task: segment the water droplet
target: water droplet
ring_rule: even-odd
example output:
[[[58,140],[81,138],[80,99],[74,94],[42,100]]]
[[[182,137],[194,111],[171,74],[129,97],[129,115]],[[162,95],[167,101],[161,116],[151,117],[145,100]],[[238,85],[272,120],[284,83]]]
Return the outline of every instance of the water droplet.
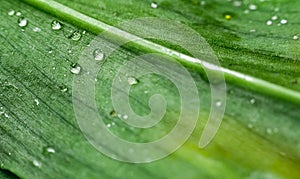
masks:
[[[157,3],[153,2],[152,1],[151,6],[154,10],[155,9],[158,7]]]
[[[274,21],[278,19],[278,16],[275,15],[274,17],[273,15],[271,19]]]
[[[251,128],[249,129],[253,128],[253,124],[248,124],[248,128]]]
[[[32,31],[36,32],[40,32],[42,30],[38,27],[36,27],[32,29],[34,30]]]
[[[54,148],[48,147],[47,146],[46,151],[47,153],[54,154],[56,152]]]
[[[13,16],[15,13],[15,11],[13,10],[9,11],[8,14],[9,16]]]
[[[32,162],[35,167],[41,168],[41,163],[39,161],[35,160],[32,161],[34,162]]]
[[[138,80],[136,78],[132,77],[128,77],[128,79],[127,80],[130,85],[133,85],[138,84]]]
[[[17,12],[16,15],[17,16],[21,16],[23,14],[21,12]]]
[[[82,36],[80,32],[78,31],[74,31],[70,37],[72,40],[76,41],[80,40]]]
[[[79,74],[81,70],[81,67],[78,65],[76,65],[71,68],[71,73],[75,74]]]
[[[107,124],[107,127],[110,128],[111,126],[111,124]]]
[[[18,24],[20,27],[24,27],[27,26],[28,22],[27,19],[23,18],[21,18],[18,20]]]
[[[40,100],[36,99],[34,100],[37,106],[39,105],[39,101]]]
[[[201,1],[200,4],[202,6],[203,6],[207,3],[205,1]]]
[[[288,21],[285,19],[283,19],[279,22],[282,24],[287,24]]]
[[[13,154],[10,152],[7,154],[10,156]]]
[[[60,30],[62,28],[62,24],[58,21],[54,20],[53,22],[52,20],[51,26],[52,30]]]
[[[214,104],[218,107],[220,107],[222,104],[222,102],[220,101],[218,101]]]
[[[245,10],[244,13],[245,14],[249,14],[249,10]]]
[[[96,61],[100,61],[103,60],[105,55],[104,54],[102,51],[103,50],[97,49],[95,50],[94,50],[93,54],[94,58]]]
[[[278,12],[280,10],[277,6],[274,10],[276,12]]]
[[[267,128],[267,130],[266,130],[268,134],[272,134],[273,132],[271,128]]]
[[[256,29],[251,29],[249,32],[253,33],[256,32]]]
[[[235,7],[240,7],[242,4],[242,2],[240,1],[234,1],[233,4]]]
[[[227,14],[226,16],[225,14],[225,19],[227,20],[231,20],[232,16]]]
[[[82,34],[84,34],[82,35],[86,34],[86,30],[83,30]]]
[[[299,38],[299,36],[295,35],[293,36],[293,40],[298,40]]]
[[[270,20],[269,19],[266,23],[266,25],[270,26],[270,24],[271,26],[273,22]]]
[[[255,104],[256,100],[253,98],[251,99],[250,100],[250,104]]]
[[[67,92],[68,90],[68,88],[62,88],[61,91],[63,92]]]
[[[257,8],[257,6],[253,4],[250,4],[249,7],[250,10],[256,10]]]
[[[126,119],[124,120],[128,119],[128,115],[125,114],[123,117],[123,119]]]

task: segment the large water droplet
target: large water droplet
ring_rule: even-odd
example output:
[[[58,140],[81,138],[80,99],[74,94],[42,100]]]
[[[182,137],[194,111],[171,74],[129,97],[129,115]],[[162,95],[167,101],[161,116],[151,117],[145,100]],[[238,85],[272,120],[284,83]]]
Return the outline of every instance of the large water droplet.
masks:
[[[278,16],[275,15],[274,17],[273,15],[271,19],[274,21],[278,19]]]
[[[128,79],[127,80],[130,85],[133,85],[138,84],[138,80],[134,77],[128,77]]]
[[[23,14],[21,12],[17,12],[16,15],[17,16],[21,16]]]
[[[79,31],[75,31],[71,34],[70,38],[75,41],[76,41],[80,40],[82,36],[80,32]]]
[[[27,19],[23,18],[21,18],[18,20],[18,24],[20,27],[24,27],[27,26],[28,22]]]
[[[46,152],[53,154],[56,152],[54,148],[48,147],[46,148]]]
[[[71,73],[75,74],[79,74],[81,70],[81,67],[77,64],[71,68]]]
[[[100,61],[103,60],[105,55],[104,54],[102,51],[103,50],[97,49],[95,50],[94,50],[93,54],[94,58],[96,61]]]
[[[53,22],[52,20],[51,26],[52,30],[60,30],[62,28],[62,24],[58,21],[54,20]]]

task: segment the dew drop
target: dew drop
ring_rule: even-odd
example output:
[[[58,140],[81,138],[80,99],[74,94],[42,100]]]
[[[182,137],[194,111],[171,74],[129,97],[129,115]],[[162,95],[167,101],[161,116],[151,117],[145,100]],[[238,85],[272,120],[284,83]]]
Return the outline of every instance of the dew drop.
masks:
[[[128,77],[127,82],[128,80],[129,85],[133,85],[138,84],[138,80],[136,78],[132,77]]]
[[[13,16],[15,13],[15,11],[13,10],[9,11],[8,14],[9,16]]]
[[[42,30],[38,27],[36,27],[32,29],[34,30],[32,31],[36,32],[40,32]]]
[[[274,21],[278,19],[278,16],[273,16],[270,18]]]
[[[158,7],[157,3],[153,2],[151,4],[151,8],[156,9]]]
[[[250,100],[250,104],[255,104],[256,100],[253,98],[251,99]]]
[[[249,7],[250,10],[256,10],[257,8],[257,6],[253,4],[250,4]]]
[[[81,70],[81,67],[78,65],[76,65],[71,68],[71,73],[75,74],[79,74]]]
[[[249,10],[245,10],[244,13],[245,14],[249,14]]]
[[[47,146],[46,151],[47,153],[54,154],[56,152],[54,148],[48,147]]]
[[[51,22],[51,26],[52,30],[60,30],[62,28],[62,24],[58,21],[55,20]]]
[[[248,128],[252,129],[253,128],[253,124],[248,124]]]
[[[37,160],[33,160],[33,162],[32,162],[35,167],[41,168],[41,163]]]
[[[218,101],[214,104],[218,107],[220,107],[222,104],[222,102],[220,101]]]
[[[82,35],[79,31],[75,31],[71,34],[70,38],[75,41],[77,41],[81,39]]]
[[[283,19],[279,22],[282,24],[287,24],[288,21],[285,19]]]
[[[93,53],[94,58],[96,61],[100,61],[103,60],[105,55],[104,54],[102,51],[103,50],[97,49],[95,49]]]
[[[16,16],[21,16],[23,14],[20,12],[16,12]]]
[[[293,36],[293,40],[298,40],[299,38],[299,36],[295,35]]]
[[[251,29],[249,32],[253,33],[256,32],[256,29]]]
[[[18,24],[20,27],[24,27],[27,26],[28,22],[27,19],[23,18],[21,18],[18,20]]]
[[[123,117],[123,119],[126,119],[124,120],[128,119],[128,115],[125,114]]]
[[[39,105],[39,101],[40,100],[36,99],[34,100],[37,106]]]
[[[267,128],[267,130],[266,130],[268,134],[272,134],[273,132],[271,128]]]
[[[110,128],[111,126],[111,124],[107,124],[107,127]]]
[[[240,7],[242,4],[242,2],[240,1],[234,1],[233,4],[235,7]]]
[[[270,24],[271,26],[273,22],[270,20],[269,19],[266,23],[266,25],[270,26]]]

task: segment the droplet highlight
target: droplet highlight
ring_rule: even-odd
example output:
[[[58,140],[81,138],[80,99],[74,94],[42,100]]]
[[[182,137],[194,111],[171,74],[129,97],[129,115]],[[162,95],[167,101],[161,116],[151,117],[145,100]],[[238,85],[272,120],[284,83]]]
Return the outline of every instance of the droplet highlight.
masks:
[[[55,20],[51,22],[51,26],[52,30],[60,30],[62,28],[62,24],[58,21]]]
[[[98,49],[94,50],[93,55],[93,56],[96,61],[102,61],[103,60],[105,56],[103,52],[101,51],[103,50]]]
[[[21,27],[26,27],[28,23],[27,19],[23,18],[20,18],[18,21],[18,25]]]

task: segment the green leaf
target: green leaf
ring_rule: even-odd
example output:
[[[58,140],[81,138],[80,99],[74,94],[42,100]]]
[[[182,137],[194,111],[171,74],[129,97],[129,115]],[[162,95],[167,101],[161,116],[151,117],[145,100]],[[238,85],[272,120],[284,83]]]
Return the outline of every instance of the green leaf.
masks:
[[[6,169],[23,178],[143,178],[184,178],[268,178],[296,178],[300,176],[299,105],[299,97],[297,79],[299,75],[299,53],[296,49],[300,42],[291,38],[298,33],[297,15],[299,14],[297,7],[298,2],[289,2],[281,1],[267,2],[253,1],[259,8],[247,15],[243,13],[249,4],[243,3],[242,7],[236,7],[226,1],[210,1],[203,7],[199,1],[159,1],[157,10],[150,7],[151,2],[131,1],[58,1],[75,10],[63,8],[52,1],[26,0],[31,6],[19,1],[1,1],[1,51],[0,72],[1,86],[0,107],[1,149],[0,158],[1,168]],[[210,88],[200,69],[189,63],[184,63],[196,82],[202,105],[199,122],[191,137],[178,151],[164,159],[149,164],[132,164],[115,161],[97,151],[85,138],[78,127],[72,105],[72,82],[74,74],[69,69],[78,61],[78,57],[98,32],[105,27],[100,21],[113,26],[126,20],[146,16],[159,17],[179,21],[193,28],[206,38],[219,58],[228,81],[228,93],[225,117],[216,137],[206,149],[198,149],[198,142],[210,110]],[[164,96],[169,105],[163,120],[157,127],[148,130],[129,127],[112,114],[113,108],[110,98],[112,80],[124,63],[149,49],[145,44],[136,44],[134,49],[122,48],[109,57],[99,73],[96,88],[101,89],[96,95],[97,104],[106,124],[116,124],[109,129],[117,135],[131,141],[145,142],[162,137],[171,130],[179,115],[180,109],[179,95],[175,87],[170,81],[154,75],[143,77],[132,89],[130,99],[134,110],[139,114],[149,114],[148,102],[150,97],[158,92]],[[280,19],[287,18],[288,24],[268,26],[264,22],[274,15],[278,15]],[[25,29],[18,26],[19,16],[7,14],[12,10],[19,11],[29,21]],[[236,71],[256,77],[254,81],[250,83],[235,75]],[[73,31],[89,30],[77,42],[71,39]],[[54,19],[64,24],[61,30],[53,31],[50,26]],[[166,42],[153,42],[183,52]],[[228,14],[233,18],[229,21],[223,17]],[[83,12],[88,16],[80,17],[78,12]],[[35,27],[41,28],[40,32],[33,31]],[[281,7],[279,13],[273,10],[277,7]],[[56,153],[47,152],[51,147]],[[252,29],[256,29],[256,33],[248,33]],[[99,20],[90,21],[89,16]],[[111,37],[118,37],[117,33]]]

